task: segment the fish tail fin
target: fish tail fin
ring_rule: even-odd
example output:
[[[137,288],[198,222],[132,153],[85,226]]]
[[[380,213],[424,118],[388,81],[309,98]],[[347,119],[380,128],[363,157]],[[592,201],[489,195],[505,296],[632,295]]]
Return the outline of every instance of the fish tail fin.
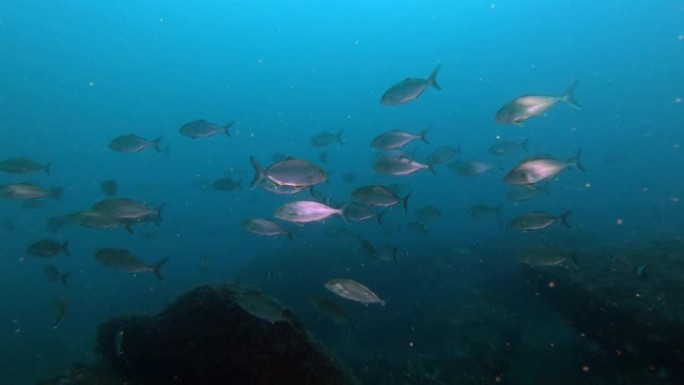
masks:
[[[569,258],[570,263],[574,269],[579,269],[580,267],[580,266],[577,261],[577,255],[580,253],[578,252],[580,251],[576,250],[569,256],[568,260]]]
[[[562,101],[568,104],[572,107],[577,109],[581,109],[581,106],[574,97],[574,91],[577,85],[578,85],[578,81],[574,81],[567,89],[561,98]]]
[[[425,166],[427,166],[427,170],[434,175],[437,175],[435,168],[434,169],[435,164],[434,163],[430,163]]]
[[[166,205],[164,204],[162,204],[156,209],[154,221],[157,226],[159,226],[163,221],[162,212]]]
[[[405,213],[408,213],[408,202],[411,195],[410,193],[403,198],[402,203]]]
[[[50,190],[51,191],[51,195],[55,200],[60,201],[63,193],[63,188],[61,187],[55,187]]]
[[[159,146],[160,142],[162,141],[163,137],[159,137],[155,139],[150,143],[153,145],[155,151],[157,152],[161,152],[161,150]]]
[[[293,232],[291,231],[287,231],[286,234],[287,238],[291,241],[295,241],[294,240]]]
[[[529,138],[525,138],[521,143],[521,147],[525,153],[529,153],[528,142],[529,142]]]
[[[232,121],[223,126],[224,133],[229,137],[231,136],[230,129],[235,123],[235,121]]]
[[[67,279],[70,274],[69,272],[64,272],[66,273],[62,273],[59,278],[60,282],[63,286],[64,288],[68,288],[68,286]]]
[[[62,252],[67,256],[70,256],[69,249],[68,250],[69,243],[68,241],[64,241],[61,247]]]
[[[350,203],[345,203],[339,210],[338,208],[340,217],[344,220],[344,222],[348,224],[350,223],[348,218],[345,212],[346,208],[348,207]],[[332,199],[332,197],[329,198]]]
[[[379,213],[376,217],[376,221],[377,219],[378,224],[382,226],[383,224],[383,218],[385,213],[383,212],[381,213]]]
[[[48,163],[44,166],[44,170],[47,175],[51,175],[51,169],[52,163]]]
[[[152,266],[152,270],[156,276],[159,280],[163,280],[164,279],[162,275],[160,270],[163,265],[170,259],[168,258],[163,258]]]
[[[129,223],[126,223],[125,226],[126,231],[130,234],[133,234],[134,232],[132,228],[130,221]]]
[[[428,79],[428,84],[437,89],[441,91],[442,89],[437,82],[436,79],[441,67],[441,63],[436,66],[436,67],[432,72],[429,78]]]
[[[258,161],[254,157],[250,157],[250,161],[252,166],[253,166],[255,173],[255,174],[251,182],[250,187],[251,190],[255,189],[261,182],[265,176],[265,172]]]
[[[345,129],[343,127],[336,135],[336,139],[340,144],[344,144],[344,140],[342,136],[344,133]]]
[[[569,210],[561,214],[559,218],[561,223],[566,227],[569,228],[571,228],[571,226],[569,222],[568,221],[568,217],[572,212],[572,210]]]
[[[430,126],[426,128],[419,133],[420,140],[426,143],[426,144],[430,144],[430,143],[427,138],[427,134],[428,134],[432,127]]]
[[[581,162],[581,149],[578,149],[576,153],[570,158],[568,160],[569,163],[575,166],[583,172],[586,172],[586,170]]]

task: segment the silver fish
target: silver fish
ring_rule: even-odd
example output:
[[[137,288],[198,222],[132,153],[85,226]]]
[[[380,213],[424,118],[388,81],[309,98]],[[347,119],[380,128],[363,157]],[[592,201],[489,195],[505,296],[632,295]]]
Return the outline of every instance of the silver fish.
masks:
[[[212,183],[212,187],[216,190],[228,192],[238,190],[242,190],[242,179],[236,181],[230,178],[223,178],[216,180]]]
[[[517,257],[517,261],[524,264],[534,266],[556,266],[561,265],[567,262],[574,262],[571,255],[564,251],[552,246],[542,245],[524,251]]]
[[[378,304],[385,305],[385,301],[380,299],[373,291],[364,285],[356,281],[348,279],[332,279],[323,284],[327,289],[339,296],[343,298],[364,304]]]
[[[155,139],[151,141],[145,139],[135,134],[130,134],[122,136],[113,139],[109,144],[109,148],[117,152],[132,153],[136,153],[141,152],[150,147],[154,148],[157,152],[161,152],[159,144],[162,139],[161,137]]]
[[[381,150],[393,150],[402,148],[411,143],[417,140],[420,140],[428,144],[429,142],[426,137],[426,136],[430,129],[430,126],[417,134],[413,134],[402,130],[393,130],[385,132],[375,137],[371,142],[371,147]]]
[[[260,185],[266,178],[278,185],[283,186],[304,187],[326,182],[328,178],[326,171],[312,163],[302,159],[289,158],[273,164],[264,170],[259,163],[254,157],[250,157],[250,161],[255,171],[255,175],[251,183],[252,189]]]
[[[101,229],[112,229],[122,227],[126,228],[129,233],[133,232],[130,221],[111,217],[97,211],[88,210],[74,213],[68,216],[68,221],[77,225],[88,228]],[[57,217],[59,221],[63,221],[61,217]],[[64,222],[59,224],[63,226]]]
[[[264,294],[254,290],[241,288],[236,290],[233,298],[241,308],[253,316],[271,323],[282,322],[287,322],[289,319],[289,314],[276,300]]]
[[[521,150],[525,152],[529,152],[527,146],[529,139],[525,138],[520,142],[515,142],[503,139],[498,139],[489,149],[489,153],[493,155],[504,155]]]
[[[387,187],[380,185],[367,185],[358,188],[353,191],[351,195],[357,201],[369,206],[386,207],[393,206],[401,202],[404,208],[405,212],[408,210],[408,201],[411,194],[407,194],[404,198],[402,198],[392,190]]]
[[[197,120],[184,124],[180,129],[180,133],[185,136],[189,137],[193,139],[200,138],[208,138],[220,132],[224,132],[226,136],[230,136],[230,132],[229,130],[235,123],[235,121],[230,122],[222,127],[205,120]]]
[[[409,175],[422,170],[426,170],[434,174],[436,174],[432,164],[423,164],[406,157],[403,156],[399,157],[385,157],[378,160],[374,163],[373,167],[376,172],[386,175],[401,176]]]
[[[63,253],[64,255],[69,256],[68,242],[59,242],[52,239],[44,239],[33,243],[27,247],[27,253],[33,256],[40,257],[53,257]]]
[[[355,203],[353,202],[345,207],[344,212],[346,218],[350,221],[359,222],[378,217],[369,207],[363,204]]]
[[[532,199],[536,197],[541,193],[549,194],[548,185],[541,186],[535,185],[523,184],[525,185],[515,185],[507,194],[507,198],[512,201],[516,202],[520,202]]]
[[[382,95],[380,102],[386,105],[396,105],[406,103],[418,98],[429,85],[439,90],[442,88],[437,84],[436,79],[441,66],[440,63],[432,72],[428,79],[412,78],[407,78],[392,86]]]
[[[50,171],[51,163],[43,164],[38,163],[28,158],[24,157],[15,157],[0,161],[0,171],[8,173],[17,174],[29,174],[43,171],[50,176]]]
[[[277,209],[274,215],[276,218],[287,221],[297,223],[305,223],[322,221],[333,215],[339,215],[346,220],[343,209],[336,209],[315,201],[296,201],[285,204]]]
[[[167,262],[170,258],[164,258],[154,264],[150,265],[131,253],[127,249],[117,248],[103,248],[95,251],[95,258],[104,265],[113,269],[123,271],[132,274],[151,272],[153,272],[158,279],[163,280],[160,270],[161,266]]]
[[[497,112],[495,116],[495,122],[505,124],[510,123],[518,125],[522,125],[523,122],[532,117],[545,114],[550,109],[559,103],[565,103],[577,109],[582,108],[574,98],[573,93],[578,83],[576,80],[566,91],[563,95],[558,96],[538,95],[531,95],[529,94],[518,97],[502,106]]]
[[[151,219],[158,224],[162,221],[162,213],[163,205],[156,209],[148,207],[142,203],[137,202],[130,199],[122,198],[112,198],[97,202],[92,206],[92,211],[98,212],[105,216],[116,219],[126,221],[145,221]]]
[[[510,223],[510,227],[524,232],[528,232],[545,229],[556,223],[560,223],[569,228],[571,227],[567,219],[572,211],[568,211],[558,216],[539,211],[524,214],[514,218]]]
[[[562,171],[571,167],[577,167],[583,172],[586,170],[580,162],[580,150],[576,155],[564,161],[553,157],[549,155],[540,155],[526,159],[520,163],[505,175],[503,180],[505,184],[522,185],[530,185],[554,177]]]
[[[342,136],[345,130],[343,129],[336,133],[330,132],[323,132],[311,137],[310,142],[313,146],[322,147],[327,146],[337,141],[337,142],[341,144],[345,144],[344,143]]]
[[[284,230],[281,226],[274,222],[266,219],[260,218],[251,218],[253,219],[244,220],[241,224],[243,228],[247,231],[257,235],[266,236],[274,236],[285,235],[292,240],[292,232]]]
[[[17,183],[13,184],[8,184],[0,185],[0,197],[3,198],[13,200],[23,200],[40,199],[49,197],[60,200],[63,189],[59,187],[57,187],[47,190],[34,184],[26,183]]]
[[[438,164],[445,163],[452,159],[456,155],[460,153],[461,151],[460,147],[442,146],[434,151],[429,155],[426,160],[428,164],[432,164],[433,165]]]
[[[483,162],[477,162],[457,161],[449,164],[447,167],[457,174],[461,176],[468,177],[473,177],[481,175],[485,173],[494,169],[495,165]]]

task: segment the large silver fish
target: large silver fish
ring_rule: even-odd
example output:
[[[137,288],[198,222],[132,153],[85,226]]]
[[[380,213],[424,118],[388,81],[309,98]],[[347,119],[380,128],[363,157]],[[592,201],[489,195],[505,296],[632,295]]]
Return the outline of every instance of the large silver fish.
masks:
[[[228,123],[222,127],[210,122],[203,120],[197,120],[184,124],[180,129],[180,133],[185,136],[189,137],[193,139],[200,138],[205,138],[210,137],[220,132],[224,132],[226,136],[230,136],[229,129],[236,123],[233,121]]]
[[[402,198],[392,190],[385,186],[379,185],[367,185],[358,188],[353,191],[351,195],[355,200],[368,206],[385,207],[393,206],[399,203],[403,203],[404,211],[407,212],[408,208],[408,201],[411,194],[408,194]]]
[[[332,292],[341,297],[350,300],[364,304],[378,304],[385,305],[385,301],[381,299],[370,289],[364,285],[356,281],[348,279],[331,279],[325,283],[325,287]]]
[[[119,220],[126,221],[146,221],[151,219],[158,224],[162,222],[162,213],[163,205],[156,209],[148,207],[142,203],[137,202],[130,199],[122,198],[112,198],[97,202],[92,206],[92,211],[98,212],[105,216]]]
[[[406,103],[418,98],[429,85],[439,90],[442,88],[436,83],[436,78],[442,64],[439,64],[432,72],[428,79],[414,78],[407,78],[392,86],[382,95],[380,103],[387,105],[396,105]]]
[[[560,215],[554,215],[539,211],[536,211],[515,217],[510,223],[510,227],[524,232],[528,232],[545,229],[557,223],[562,223],[567,229],[571,227],[567,219],[572,211],[567,211]]]
[[[109,144],[109,148],[117,152],[132,153],[136,153],[141,152],[150,147],[154,148],[157,152],[161,152],[159,147],[159,143],[162,139],[161,137],[151,140],[147,140],[135,134],[127,134],[113,139]]]
[[[433,174],[437,174],[431,164],[423,164],[413,160],[405,156],[393,156],[391,157],[383,157],[376,161],[373,166],[374,170],[380,174],[398,176],[410,175],[421,170],[428,170]]]
[[[316,201],[294,201],[286,204],[278,208],[274,215],[276,218],[287,221],[297,223],[305,223],[322,221],[333,215],[338,215],[346,220],[343,209],[337,209]]]
[[[292,241],[292,235],[290,231],[284,230],[281,226],[274,222],[267,219],[259,218],[253,218],[251,219],[244,220],[241,224],[244,229],[249,232],[257,235],[274,237],[272,236],[286,235]]]
[[[158,279],[163,280],[160,270],[161,266],[169,260],[169,258],[164,258],[154,264],[149,264],[145,262],[125,249],[119,248],[103,248],[95,251],[95,258],[106,266],[116,270],[123,271],[132,274],[151,272],[155,274]]]
[[[524,160],[505,175],[503,180],[505,184],[520,185],[529,185],[537,183],[543,180],[549,179],[554,177],[562,171],[571,167],[577,167],[583,172],[586,170],[580,162],[581,151],[578,151],[574,156],[564,161],[556,158],[550,155],[538,155]]]
[[[265,169],[263,169],[259,163],[254,157],[250,157],[250,161],[255,171],[255,175],[251,183],[252,189],[258,187],[266,178],[278,185],[283,186],[303,187],[312,186],[321,183],[326,182],[328,178],[325,170],[310,162],[302,159],[290,158],[277,162]]]
[[[26,183],[16,183],[14,184],[8,184],[0,185],[0,197],[12,200],[23,200],[40,199],[49,197],[60,200],[63,189],[59,187],[57,187],[47,190],[34,184]]]
[[[392,150],[399,149],[417,140],[430,144],[426,137],[426,136],[430,129],[430,126],[417,134],[413,134],[405,131],[395,129],[395,130],[388,131],[378,135],[371,142],[371,146],[380,150]]]
[[[523,122],[532,117],[545,114],[550,109],[559,103],[565,103],[577,109],[582,108],[574,98],[573,93],[578,83],[576,80],[566,91],[563,95],[558,96],[540,95],[536,95],[528,94],[518,97],[507,103],[498,110],[495,117],[495,122],[504,124],[509,123],[518,125],[522,125]]]
[[[38,163],[28,158],[24,157],[15,157],[0,161],[0,171],[8,173],[17,174],[28,174],[43,171],[49,175],[51,163],[43,164]]]

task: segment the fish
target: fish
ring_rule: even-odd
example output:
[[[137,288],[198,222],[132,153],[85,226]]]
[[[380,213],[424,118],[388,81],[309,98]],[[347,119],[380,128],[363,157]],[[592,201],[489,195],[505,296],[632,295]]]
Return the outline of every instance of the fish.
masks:
[[[512,100],[504,105],[496,112],[495,119],[496,123],[505,124],[515,124],[521,126],[523,122],[532,117],[545,114],[551,108],[560,103],[565,103],[576,109],[581,109],[580,105],[575,99],[573,93],[578,83],[576,80],[565,92],[564,94],[559,96],[537,95],[529,94],[523,95]]]
[[[117,194],[119,187],[117,181],[113,179],[109,179],[104,181],[100,184],[100,189],[108,196],[113,196]]]
[[[53,319],[52,327],[55,328],[59,327],[68,310],[69,306],[68,302],[64,296],[57,297],[59,298],[54,298],[51,302],[51,306],[53,309],[55,316],[54,321]]]
[[[240,288],[236,290],[233,298],[240,307],[248,313],[257,318],[271,323],[284,322],[288,322],[290,319],[289,313],[274,299],[264,294],[254,290]]]
[[[309,189],[310,186],[295,186],[279,185],[269,179],[265,179],[259,183],[258,187],[268,192],[273,193],[280,195],[294,195],[298,194],[303,191]]]
[[[419,208],[415,210],[414,215],[420,222],[425,223],[431,222],[440,218],[442,214],[441,210],[436,207],[432,205],[427,205]]]
[[[250,161],[255,171],[255,175],[251,183],[251,189],[258,187],[266,178],[279,186],[306,187],[326,182],[328,179],[327,173],[320,167],[308,161],[291,157],[273,164],[264,170],[259,163],[254,157],[250,157]]]
[[[429,235],[428,234],[428,228],[426,224],[420,222],[412,221],[407,224],[407,228],[414,233],[418,235],[425,236]]]
[[[223,178],[216,180],[212,183],[212,187],[216,190],[228,192],[238,190],[242,190],[242,179],[236,181],[230,178]]]
[[[60,282],[64,288],[68,287],[67,280],[68,275],[69,276],[69,272],[62,273],[53,265],[46,265],[43,270],[45,276],[48,281],[53,282]]]
[[[38,172],[44,172],[49,175],[51,174],[51,163],[41,164],[31,159],[24,157],[13,157],[0,161],[0,171],[13,174],[30,174]]]
[[[86,210],[73,213],[67,216],[69,222],[86,228],[105,229],[111,229],[123,227],[130,233],[133,233],[130,221],[111,217],[100,212],[91,210]],[[64,220],[59,216],[60,223]]]
[[[261,218],[251,218],[253,219],[248,219],[241,222],[242,227],[247,231],[254,234],[263,236],[267,236],[274,237],[272,236],[286,235],[291,241],[293,238],[291,231],[284,230],[281,226],[274,222],[267,219]]]
[[[433,87],[441,91],[441,87],[437,83],[436,79],[442,64],[440,62],[432,72],[428,79],[412,78],[407,78],[395,84],[385,91],[380,100],[381,104],[388,105],[396,105],[406,103],[418,98],[424,91],[429,86]]]
[[[229,129],[236,123],[232,121],[221,127],[205,120],[196,120],[187,123],[180,127],[179,131],[182,135],[192,138],[190,139],[203,138],[208,138],[220,132],[224,132],[226,136],[231,137]]]
[[[322,221],[333,215],[338,215],[346,221],[344,214],[344,209],[337,209],[316,201],[294,201],[281,206],[277,209],[274,215],[277,218],[286,221],[296,223],[305,223]]]
[[[69,256],[68,241],[63,242],[59,242],[52,239],[44,239],[33,243],[28,246],[26,250],[28,254],[33,256],[40,257],[52,257],[57,256],[63,253],[64,255]]]
[[[426,162],[433,165],[438,164],[445,163],[451,160],[456,155],[461,153],[461,147],[442,146],[437,149],[427,156]]]
[[[327,225],[323,230],[324,235],[333,238],[338,239],[344,242],[349,243],[353,243],[358,241],[359,237],[358,235],[347,228],[341,226]]]
[[[436,172],[432,164],[423,164],[403,156],[401,157],[384,157],[375,162],[373,166],[374,170],[379,173],[384,175],[403,176],[410,175],[422,170],[426,170],[436,175]]]
[[[503,139],[498,139],[488,150],[490,154],[499,156],[504,155],[518,151],[523,151],[527,153],[529,152],[527,144],[530,139],[526,138],[519,142],[515,142]]]
[[[130,274],[134,274],[150,272],[154,273],[159,280],[163,280],[160,269],[170,258],[163,258],[156,263],[151,265],[143,261],[126,249],[120,248],[100,248],[95,253],[95,258],[100,262],[106,266],[113,269],[126,272]]]
[[[574,265],[576,265],[572,256],[566,252],[555,247],[547,245],[541,245],[526,250],[517,256],[517,261],[523,264],[534,266],[557,266],[569,262]]]
[[[310,138],[310,143],[314,146],[322,147],[327,146],[335,142],[342,144],[344,144],[344,140],[343,140],[342,136],[345,130],[343,129],[336,133],[326,131],[318,134]]]
[[[369,207],[363,204],[352,202],[345,207],[344,212],[345,217],[350,221],[355,222],[360,222],[368,220],[374,218],[378,217]]]
[[[324,287],[339,296],[346,299],[364,304],[379,304],[383,306],[385,305],[385,301],[381,299],[370,289],[364,285],[356,281],[349,279],[331,279],[324,284]]]
[[[315,295],[308,298],[309,299],[310,304],[330,317],[334,322],[339,324],[346,323],[350,323],[351,320],[347,312],[334,301],[326,297],[319,295]]]
[[[149,207],[143,204],[127,198],[111,198],[95,203],[92,207],[92,211],[97,212],[105,216],[119,220],[126,221],[144,221],[151,219],[158,224],[162,222],[162,215],[163,205],[155,209]]]
[[[48,190],[36,185],[29,183],[16,183],[12,184],[6,184],[0,185],[0,197],[11,200],[22,200],[41,199],[50,197],[60,201],[63,190],[61,187],[54,187]]]
[[[494,169],[495,165],[483,162],[469,161],[457,161],[449,164],[447,167],[460,176],[469,177],[473,177],[481,175],[485,173]]]
[[[557,223],[560,223],[569,229],[571,227],[567,219],[572,211],[567,211],[560,215],[554,215],[539,211],[535,211],[530,213],[525,214],[515,217],[510,223],[510,227],[524,232],[528,232],[545,229]]]
[[[162,136],[151,141],[143,138],[135,134],[129,134],[127,135],[120,136],[110,141],[108,148],[114,151],[126,153],[139,153],[150,147],[154,149],[158,152],[161,152],[159,145],[162,139]]]
[[[402,202],[405,212],[408,212],[408,201],[411,195],[409,194],[402,198],[392,190],[382,185],[367,185],[355,189],[351,194],[354,200],[369,206],[384,207],[390,207]]]
[[[481,204],[472,205],[468,208],[468,212],[472,217],[477,218],[482,218],[494,214],[499,217],[502,206],[503,205],[493,206],[479,203]]]
[[[512,189],[507,193],[507,198],[512,201],[516,202],[520,202],[532,199],[536,197],[541,193],[549,194],[548,185],[534,185],[525,184],[521,185],[514,185]]]
[[[505,175],[503,179],[504,183],[514,185],[531,185],[554,177],[564,170],[569,168],[576,167],[585,173],[585,169],[580,160],[581,150],[578,150],[576,154],[564,161],[556,158],[550,155],[538,155],[524,160],[517,165]]]
[[[427,135],[431,128],[430,126],[417,134],[413,134],[408,132],[397,129],[385,132],[373,138],[370,144],[373,148],[380,150],[393,150],[402,148],[415,141],[420,140],[428,144]]]

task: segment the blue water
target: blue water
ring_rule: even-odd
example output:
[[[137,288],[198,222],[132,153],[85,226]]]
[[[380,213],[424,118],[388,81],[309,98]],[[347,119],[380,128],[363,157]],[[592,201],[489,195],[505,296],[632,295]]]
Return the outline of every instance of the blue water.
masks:
[[[458,293],[485,285],[502,294],[517,286],[515,253],[538,241],[591,247],[682,235],[684,184],[681,174],[684,115],[684,1],[648,1],[376,1],[227,1],[55,2],[30,0],[0,2],[0,157],[25,156],[52,165],[52,175],[0,175],[0,183],[29,182],[66,188],[63,199],[33,210],[22,209],[17,202],[0,201],[0,218],[15,227],[2,233],[0,284],[3,310],[0,314],[0,384],[24,384],[62,372],[73,361],[91,361],[95,326],[111,316],[140,311],[155,312],[187,290],[201,283],[239,281],[260,287],[293,309],[340,356],[368,360],[390,350],[398,361],[410,360],[409,340],[439,340],[426,331],[427,319],[443,317],[445,308],[458,307]],[[439,279],[418,269],[400,272],[395,267],[359,256],[322,234],[322,223],[296,228],[296,240],[256,238],[239,227],[243,218],[271,215],[278,206],[295,198],[246,189],[252,174],[249,155],[268,165],[275,152],[317,161],[322,149],[310,146],[309,138],[319,132],[344,130],[345,143],[327,148],[331,182],[322,189],[339,203],[347,200],[353,188],[370,183],[401,183],[412,192],[411,210],[432,203],[444,213],[424,237],[404,229],[389,237],[374,223],[351,224],[349,228],[378,244],[392,243],[417,260],[430,260],[465,245],[487,244],[480,254],[460,257],[457,268],[443,270]],[[498,135],[513,141],[528,137],[531,153],[568,157],[580,148],[587,172],[565,171],[551,186],[551,195],[515,206],[506,200],[501,170],[472,179],[459,177],[440,165],[435,176],[424,172],[410,177],[380,177],[371,168],[375,153],[368,144],[375,135],[394,128],[417,132],[430,125],[429,145],[416,143],[419,158],[440,145],[462,146],[461,159],[494,162],[509,170],[524,154],[495,159],[486,152]],[[46,231],[46,218],[85,209],[104,197],[98,184],[112,177],[119,182],[121,196],[165,206],[163,226],[146,225],[130,235],[123,230],[95,230],[71,226],[56,235]],[[390,320],[362,305],[343,304],[361,323],[342,344],[333,325],[323,324],[306,299],[312,293],[327,295],[321,283],[339,276],[357,279],[376,289],[402,316]],[[561,105],[521,126],[495,124],[493,115],[502,104],[524,93],[559,94],[576,79],[580,82],[575,95],[583,107],[580,111]],[[466,209],[475,203],[504,204],[504,220],[534,209],[558,214],[571,209],[572,230],[557,228],[531,236],[497,226],[495,220],[471,218]],[[92,256],[99,247],[124,247],[151,262],[169,256],[162,283],[150,275],[131,276],[102,267]],[[406,77],[426,77],[439,62],[443,66],[437,79],[443,90],[427,89],[419,99],[401,106],[382,106],[378,99],[389,86]],[[163,135],[169,153],[120,154],[107,149],[110,139],[131,132],[151,139]],[[193,140],[178,134],[181,124],[201,118],[222,125],[235,119],[233,136]],[[45,261],[25,256],[26,245],[48,236],[70,241],[72,256]],[[225,175],[245,179],[242,192],[224,193],[199,187]],[[50,263],[71,274],[66,293],[43,277],[43,266]],[[65,294],[71,307],[61,325],[54,330],[50,300]],[[409,217],[394,208],[387,218],[404,227]],[[352,185],[341,178],[346,171],[358,174]],[[209,269],[199,268],[202,256],[212,263]],[[326,223],[347,226],[336,217]]]

